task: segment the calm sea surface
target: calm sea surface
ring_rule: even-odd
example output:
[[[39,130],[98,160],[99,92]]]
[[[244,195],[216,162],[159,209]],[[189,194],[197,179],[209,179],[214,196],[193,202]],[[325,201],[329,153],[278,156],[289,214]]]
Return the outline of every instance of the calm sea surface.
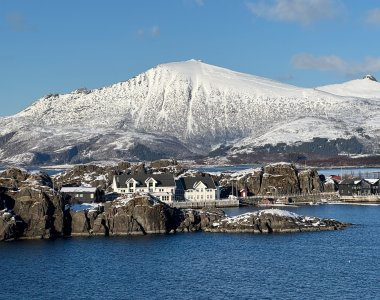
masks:
[[[325,205],[294,208],[290,210],[303,214],[334,218],[356,224],[343,231],[264,235],[209,233],[190,233],[170,235],[112,238],[78,238],[50,241],[23,241],[0,243],[1,286],[0,299],[380,299],[380,206]],[[227,214],[234,215],[248,211],[254,208],[227,209]]]

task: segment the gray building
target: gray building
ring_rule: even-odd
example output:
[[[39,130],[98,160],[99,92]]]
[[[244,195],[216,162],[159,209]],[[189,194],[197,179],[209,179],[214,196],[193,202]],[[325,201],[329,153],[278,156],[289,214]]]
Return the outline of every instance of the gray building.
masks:
[[[84,203],[101,202],[103,197],[102,198],[103,194],[102,191],[95,187],[86,187],[81,186],[77,187],[62,187],[60,191],[62,193],[63,193],[66,198],[71,204],[80,203]]]

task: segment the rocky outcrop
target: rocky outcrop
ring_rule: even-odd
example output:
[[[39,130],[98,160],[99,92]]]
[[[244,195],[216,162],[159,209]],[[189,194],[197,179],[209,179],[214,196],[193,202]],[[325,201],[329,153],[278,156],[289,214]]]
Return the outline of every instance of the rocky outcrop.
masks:
[[[319,192],[323,191],[323,186],[318,173],[316,170],[312,169],[307,169],[309,170],[303,170],[298,173],[300,189],[301,193],[312,193]]]
[[[119,198],[113,201],[97,204],[81,204],[71,205],[65,202],[61,195],[52,189],[52,181],[48,175],[41,173],[35,173],[31,174],[16,168],[0,173],[0,240],[23,239],[42,239],[82,235],[86,236],[97,235],[107,236],[185,232],[203,231],[222,232],[284,232],[341,229],[346,225],[336,221],[298,216],[288,212],[279,213],[278,210],[272,210],[248,214],[232,218],[227,218],[222,210],[212,209],[194,210],[190,209],[184,210],[177,209],[148,196],[136,196],[132,198]],[[285,171],[278,176],[285,176]]]
[[[187,209],[182,211],[182,221],[177,228],[176,231],[181,232],[191,232],[204,230],[209,227],[210,227],[212,223],[216,222],[222,218],[226,216],[222,209],[210,208],[204,208],[206,209],[199,210]]]
[[[129,162],[121,162],[116,165],[110,166],[105,166],[92,164],[82,165],[77,165],[73,167],[54,177],[55,185],[58,186],[75,186],[86,185],[94,187],[99,187],[105,190],[109,189],[110,185],[112,184],[113,176],[124,172],[128,171],[131,166]]]
[[[67,223],[65,227],[71,229],[66,233],[70,235],[131,235],[161,233],[168,233],[175,230],[183,219],[183,215],[179,210],[170,207],[165,204],[144,196],[139,196],[131,199],[117,200],[103,204],[100,204],[90,208],[76,210],[75,206],[71,208],[69,207],[65,210],[66,217],[65,219]]]
[[[350,224],[339,222],[335,220],[301,216],[291,212],[277,209],[269,209],[245,214],[230,218],[226,217],[217,222],[212,223],[211,226],[207,227],[204,231],[213,232],[231,232],[268,233],[300,232],[308,231],[314,231],[335,230],[342,229]]]
[[[238,190],[245,189],[252,195],[266,195],[277,196],[293,194],[304,194],[322,192],[323,190],[323,185],[318,173],[315,169],[311,169],[299,171],[293,164],[287,163],[274,163],[261,168],[251,170],[247,173],[243,174],[236,173],[232,175],[227,174],[218,180],[223,188],[229,187],[231,193],[232,182]]]
[[[31,174],[19,169],[10,169],[0,173],[0,212],[0,239],[5,240],[21,238],[50,238],[62,235],[63,229],[63,206],[62,197],[53,191],[51,178],[46,174],[37,172]]]
[[[257,169],[248,176],[247,175],[246,181],[245,179],[247,189],[252,193],[255,194],[255,195],[260,193],[261,187],[262,178],[263,174],[263,170],[261,169]]]
[[[164,159],[160,160],[152,161],[150,164],[151,167],[156,169],[170,167],[170,166],[174,166],[178,165],[178,164],[177,160],[173,160]]]
[[[274,164],[268,165],[264,167],[264,173],[262,178],[262,182],[260,190],[261,194],[283,195],[284,194],[295,194],[300,192],[299,182],[297,174],[297,169],[293,164],[283,163]]]

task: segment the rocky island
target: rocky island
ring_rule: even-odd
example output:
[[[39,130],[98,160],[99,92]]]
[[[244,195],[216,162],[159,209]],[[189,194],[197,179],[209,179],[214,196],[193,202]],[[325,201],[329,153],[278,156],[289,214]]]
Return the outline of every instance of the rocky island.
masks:
[[[31,173],[18,169],[13,168],[0,173],[0,240],[4,241],[18,239],[45,239],[75,236],[90,236],[95,235],[110,236],[156,234],[166,234],[180,232],[193,232],[197,231],[212,232],[239,232],[262,233],[291,232],[330,230],[342,229],[348,225],[334,220],[300,216],[290,212],[275,209],[265,210],[229,218],[222,210],[210,208],[201,210],[187,209],[183,210],[171,207],[164,203],[147,196],[137,196],[130,198],[120,198],[102,203],[82,204],[68,204],[60,193],[54,190],[52,179],[46,174],[39,172]]]

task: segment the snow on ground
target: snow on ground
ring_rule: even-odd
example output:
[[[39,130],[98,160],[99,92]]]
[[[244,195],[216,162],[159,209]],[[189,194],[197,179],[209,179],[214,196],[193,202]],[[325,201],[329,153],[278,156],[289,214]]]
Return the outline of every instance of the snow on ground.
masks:
[[[66,154],[72,146],[81,145],[81,156],[95,160],[109,158],[111,150],[114,154],[126,151],[139,144],[159,147],[170,147],[182,154],[185,149],[198,153],[207,153],[217,145],[226,145],[236,140],[238,147],[250,147],[255,145],[276,144],[280,142],[293,143],[309,141],[314,137],[324,137],[331,139],[351,137],[357,126],[363,126],[369,136],[379,136],[376,130],[380,130],[378,111],[380,101],[376,100],[338,96],[318,90],[295,87],[256,76],[236,72],[194,60],[159,65],[125,82],[121,82],[104,88],[85,91],[78,90],[64,95],[50,95],[42,98],[23,111],[11,117],[0,118],[0,135],[17,132],[9,141],[0,147],[1,160],[12,163],[32,162],[35,152]],[[166,121],[170,115],[170,122]]]
[[[318,90],[341,96],[359,97],[361,98],[380,99],[380,83],[369,79],[363,78],[365,79],[360,79],[348,81],[341,84],[336,84],[323,86],[316,88]]]
[[[215,222],[211,225],[214,227],[218,227],[222,225],[222,223],[244,225],[252,227],[253,226],[252,219],[256,217],[260,217],[264,215],[272,215],[281,217],[285,218],[289,218],[293,219],[296,224],[309,227],[311,226],[315,227],[322,226],[326,226],[326,224],[320,219],[316,217],[302,216],[292,212],[284,210],[276,209],[270,208],[272,209],[268,209],[252,212],[247,213],[232,217],[226,217],[219,222]]]
[[[351,127],[343,122],[338,123],[334,120],[310,117],[305,117],[289,122],[280,123],[260,136],[250,136],[243,139],[234,146],[237,148],[251,145],[255,147],[264,146],[268,144],[275,145],[281,143],[292,145],[304,142],[309,142],[318,137],[330,139],[344,138],[350,138],[353,134],[347,129]],[[235,153],[245,152],[246,149],[242,150],[236,150]]]
[[[283,217],[296,218],[294,219],[300,218],[300,215],[297,214],[289,211],[277,209],[264,209],[266,210],[261,210],[257,212],[257,215],[260,216],[264,214],[268,214],[275,215]]]

